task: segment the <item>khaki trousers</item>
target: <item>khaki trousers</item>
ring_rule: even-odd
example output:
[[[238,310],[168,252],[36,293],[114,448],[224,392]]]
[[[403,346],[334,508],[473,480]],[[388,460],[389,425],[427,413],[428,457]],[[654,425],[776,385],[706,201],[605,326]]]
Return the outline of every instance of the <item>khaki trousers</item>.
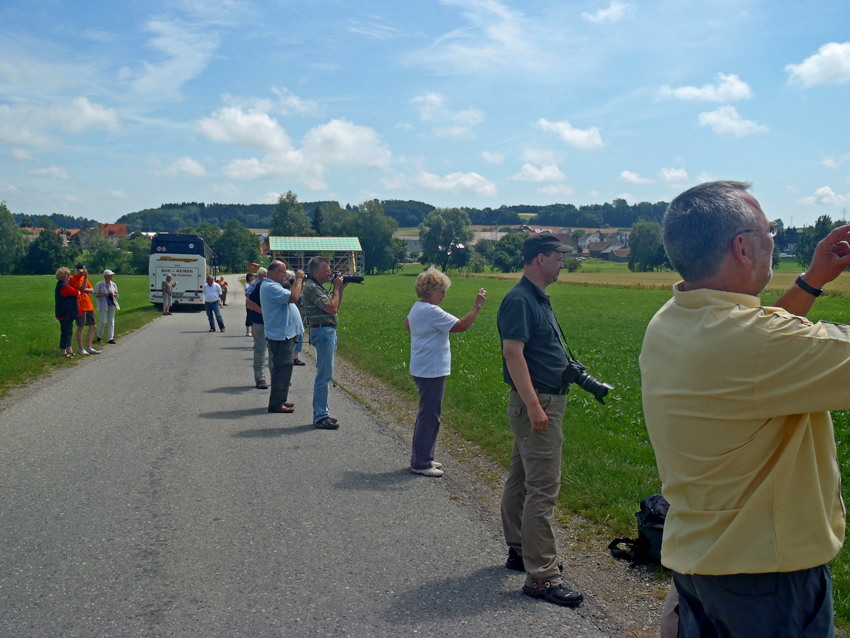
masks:
[[[557,548],[554,532],[554,509],[560,489],[561,452],[563,440],[562,420],[566,405],[566,395],[538,394],[538,399],[549,419],[549,426],[544,430],[532,434],[526,406],[516,391],[511,391],[507,413],[514,438],[513,451],[501,505],[502,522],[507,545],[522,556],[527,573],[525,585],[531,586],[536,583],[539,587],[559,584],[561,579],[557,561]]]

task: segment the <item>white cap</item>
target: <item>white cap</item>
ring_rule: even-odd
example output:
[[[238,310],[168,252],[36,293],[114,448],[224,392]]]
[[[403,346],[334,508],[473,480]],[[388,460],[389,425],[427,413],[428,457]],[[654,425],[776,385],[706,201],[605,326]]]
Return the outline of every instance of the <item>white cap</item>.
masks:
[[[103,271],[103,275],[105,276],[110,275],[114,275],[114,272],[111,270],[107,269]]]

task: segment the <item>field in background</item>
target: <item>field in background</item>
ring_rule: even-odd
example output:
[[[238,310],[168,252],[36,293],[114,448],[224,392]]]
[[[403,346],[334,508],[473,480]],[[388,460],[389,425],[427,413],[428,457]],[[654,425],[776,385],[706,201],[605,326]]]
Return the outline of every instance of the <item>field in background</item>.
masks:
[[[653,452],[648,440],[642,412],[638,358],[646,325],[657,309],[671,297],[670,289],[612,288],[562,283],[549,287],[553,306],[576,357],[584,363],[593,376],[617,386],[602,407],[588,393],[573,389],[564,420],[563,479],[560,500],[562,507],[595,520],[608,536],[636,534],[635,515],[639,501],[660,488]],[[507,467],[512,443],[506,413],[508,391],[501,375],[500,345],[495,320],[500,300],[515,282],[511,279],[455,276],[442,307],[458,317],[467,312],[482,284],[488,290],[488,300],[477,321],[467,333],[452,335],[452,374],[447,382],[443,422],[481,446],[489,456]],[[366,372],[379,377],[416,403],[417,393],[407,369],[409,360],[409,337],[402,324],[416,298],[413,291],[415,275],[422,267],[409,267],[403,275],[368,277],[364,286],[347,287],[339,329],[339,351]],[[836,613],[841,625],[850,626],[850,556],[845,548],[831,566],[834,576]],[[850,299],[843,297],[820,298],[809,318],[850,323]],[[850,420],[847,412],[835,412],[834,417],[842,473],[850,472]],[[647,280],[636,275],[630,282],[641,287]],[[764,295],[764,303],[775,301],[777,295]],[[850,496],[850,490],[844,486],[845,502]]]
[[[3,311],[0,315],[0,396],[6,393],[10,388],[35,378],[60,366],[74,365],[77,359],[69,360],[59,355],[59,323],[54,317],[54,292],[57,280],[53,275],[37,276],[4,276],[4,294]],[[158,314],[149,300],[148,286],[149,280],[147,275],[116,276],[114,280],[118,287],[121,310],[116,312],[116,339],[154,319]],[[90,277],[93,287],[103,276]]]

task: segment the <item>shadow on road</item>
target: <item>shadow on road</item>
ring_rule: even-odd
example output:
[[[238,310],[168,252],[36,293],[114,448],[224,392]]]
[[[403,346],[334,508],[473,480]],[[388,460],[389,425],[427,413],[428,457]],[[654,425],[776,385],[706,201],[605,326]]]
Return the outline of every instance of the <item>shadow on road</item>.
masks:
[[[263,407],[246,410],[238,410],[211,412],[198,414],[199,418],[229,420],[240,419],[254,417],[267,413],[267,408]]]
[[[311,424],[302,426],[256,429],[244,430],[230,436],[234,438],[272,438],[296,434],[314,430],[314,428]]]
[[[465,576],[431,581],[413,589],[399,593],[384,614],[388,621],[395,624],[409,625],[449,618],[473,617],[516,606],[521,598],[520,589],[523,582],[521,578],[517,579],[517,588],[513,591],[505,591],[503,586],[505,581],[512,576],[503,566],[493,566],[478,570]]]
[[[411,471],[407,468],[397,470],[383,473],[372,473],[353,471],[348,471],[343,473],[343,478],[334,485],[334,488],[348,490],[372,490],[376,491],[387,490],[401,490],[403,485],[416,478],[409,472]]]
[[[255,390],[255,385],[246,385],[244,386],[235,386],[215,388],[203,391],[206,393],[218,393],[236,395]],[[269,395],[261,395],[257,393],[260,397],[264,396],[266,397]]]

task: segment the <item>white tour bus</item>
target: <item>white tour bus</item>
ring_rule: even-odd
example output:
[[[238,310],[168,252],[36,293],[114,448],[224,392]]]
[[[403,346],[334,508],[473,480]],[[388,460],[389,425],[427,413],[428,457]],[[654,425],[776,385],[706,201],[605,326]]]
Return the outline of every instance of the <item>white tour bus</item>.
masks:
[[[213,255],[202,238],[194,234],[181,234],[159,233],[152,239],[149,265],[150,301],[155,304],[162,304],[162,284],[168,274],[172,274],[172,279],[177,282],[172,294],[173,305],[192,305],[204,307],[203,288],[208,270],[208,262]]]

